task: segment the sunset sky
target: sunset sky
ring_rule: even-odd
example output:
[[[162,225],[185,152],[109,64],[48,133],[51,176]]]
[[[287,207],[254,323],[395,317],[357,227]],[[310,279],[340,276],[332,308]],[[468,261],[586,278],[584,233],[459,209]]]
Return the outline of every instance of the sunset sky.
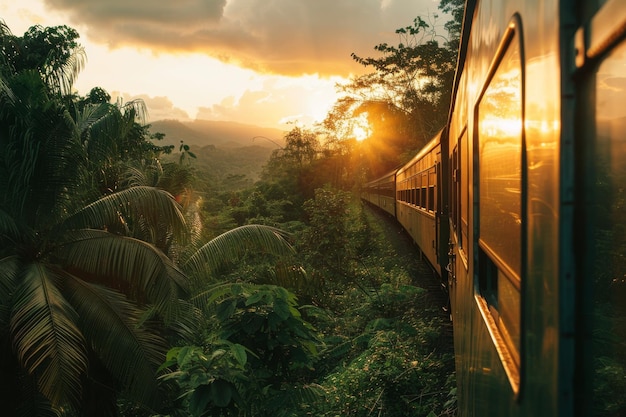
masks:
[[[352,52],[362,56],[375,56],[374,46],[383,42],[396,45],[399,41],[394,29],[410,25],[416,16],[431,17],[438,13],[439,0],[184,0],[172,1],[136,0],[0,0],[0,17],[16,36],[22,36],[29,27],[38,24],[44,26],[68,25],[78,31],[87,56],[86,68],[80,73],[76,87],[82,96],[98,85],[123,102],[142,97],[147,105],[150,120],[171,119],[193,119],[226,120],[290,130],[289,120],[307,126],[322,119],[336,99],[335,84],[363,69],[349,57]],[[435,23],[442,26],[446,19],[441,17]]]

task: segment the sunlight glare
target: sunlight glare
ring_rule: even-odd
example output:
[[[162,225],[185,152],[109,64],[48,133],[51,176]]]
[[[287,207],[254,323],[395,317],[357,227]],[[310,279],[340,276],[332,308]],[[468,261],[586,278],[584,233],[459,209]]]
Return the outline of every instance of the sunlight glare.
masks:
[[[370,136],[371,132],[367,118],[367,113],[362,113],[357,117],[353,119],[352,128],[352,136],[359,142],[360,142],[366,139]]]

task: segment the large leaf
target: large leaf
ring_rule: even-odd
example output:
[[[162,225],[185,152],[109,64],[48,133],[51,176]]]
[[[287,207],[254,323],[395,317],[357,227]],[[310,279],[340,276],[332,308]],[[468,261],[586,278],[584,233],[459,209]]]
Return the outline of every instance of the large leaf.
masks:
[[[82,334],[76,325],[78,317],[71,305],[63,296],[58,286],[60,279],[57,271],[53,271],[38,263],[33,263],[24,267],[20,285],[16,292],[11,323],[11,333],[16,352],[20,363],[29,373],[37,378],[41,392],[56,406],[61,406],[68,402],[75,405],[80,397],[81,386],[80,379],[87,369],[87,360],[85,350],[85,342]]]
[[[254,251],[281,256],[292,255],[296,252],[286,239],[286,232],[273,227],[262,225],[245,225],[224,233],[205,244],[195,253],[190,258],[185,264],[183,269],[192,273],[199,274],[205,272],[212,274],[226,263],[236,261],[249,251]]]
[[[187,232],[186,221],[179,205],[171,194],[163,190],[147,186],[135,186],[103,197],[79,210],[67,219],[62,226],[66,229],[101,228],[110,225],[119,224],[121,215],[126,223],[131,220],[138,224],[142,221],[155,228],[162,224],[169,228],[180,241],[185,241]]]
[[[5,326],[8,322],[8,317],[18,281],[19,267],[19,258],[13,255],[0,259],[0,328],[5,328]]]
[[[67,267],[86,279],[105,284],[109,287],[124,290],[134,299],[154,304],[158,311],[165,312],[176,305],[180,295],[184,292],[187,286],[186,276],[160,251],[148,243],[135,239],[116,235],[100,230],[77,230],[65,235],[70,240],[62,246],[59,254],[67,263]]]
[[[159,336],[140,325],[142,311],[137,308],[121,294],[106,288],[88,283],[74,277],[66,282],[67,297],[74,305],[80,316],[79,325],[89,344],[106,367],[124,386],[130,396],[138,401],[149,404],[155,401],[157,392],[156,371],[159,365],[165,361],[167,348],[165,341]]]
[[[76,180],[83,161],[82,152],[73,120],[60,104],[49,99],[44,85],[38,72],[34,70],[23,72],[10,80],[12,90],[19,99],[9,106],[4,106],[0,118],[2,129],[2,147],[3,165],[0,169],[0,189],[3,209],[16,218],[20,217],[28,220],[30,225],[41,224],[45,228],[55,223],[59,215],[70,208],[72,202],[70,196],[75,200],[78,193]]]

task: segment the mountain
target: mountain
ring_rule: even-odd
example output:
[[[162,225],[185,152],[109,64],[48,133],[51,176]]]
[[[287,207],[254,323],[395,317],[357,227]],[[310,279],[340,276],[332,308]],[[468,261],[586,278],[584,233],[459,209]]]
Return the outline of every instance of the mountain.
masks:
[[[169,120],[162,120],[151,123],[149,131],[153,133],[161,133],[165,134],[164,140],[156,142],[160,145],[174,145],[174,149],[171,155],[163,156],[166,161],[177,161],[180,156],[179,147],[181,139],[197,157],[190,161],[195,170],[198,182],[196,186],[202,191],[220,189],[240,189],[250,185],[259,179],[263,167],[267,162],[272,152],[284,145],[283,137],[286,132],[276,129],[243,124],[235,122],[200,120],[189,121]]]
[[[166,120],[151,122],[150,133],[162,133],[166,135],[160,145],[176,145],[176,150],[181,141],[193,148],[202,147],[210,145],[223,149],[254,145],[274,149],[284,145],[283,137],[286,132],[279,129],[256,126],[227,121],[196,120],[190,121]]]

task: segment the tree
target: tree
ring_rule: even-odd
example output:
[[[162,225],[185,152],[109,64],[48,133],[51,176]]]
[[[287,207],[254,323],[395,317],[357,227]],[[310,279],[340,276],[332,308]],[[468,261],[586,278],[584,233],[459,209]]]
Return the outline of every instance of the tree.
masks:
[[[153,244],[133,236],[138,229],[185,240],[186,224],[179,206],[170,194],[154,187],[130,185],[102,196],[93,180],[97,160],[83,139],[98,136],[97,127],[106,125],[110,113],[92,111],[88,117],[74,118],[59,94],[59,86],[70,86],[72,77],[61,79],[68,66],[61,61],[72,54],[59,53],[59,60],[45,61],[53,67],[30,68],[25,64],[18,65],[25,56],[17,54],[2,63],[0,70],[0,308],[0,367],[7,389],[0,392],[5,412],[11,415],[48,415],[70,409],[88,415],[114,415],[116,398],[121,394],[146,405],[155,406],[158,401],[155,371],[164,358],[167,347],[160,328],[152,326],[158,322],[173,322],[180,310],[179,300],[187,286],[186,277],[165,254]],[[2,45],[15,41],[18,46],[25,41],[7,35],[2,32]],[[35,29],[29,39],[37,39],[48,31]]]
[[[36,70],[55,94],[70,94],[73,82],[84,65],[86,56],[83,48],[77,41],[79,35],[77,31],[67,26],[43,27],[38,25],[30,27],[23,37],[13,36],[4,22],[0,22],[0,47],[2,51],[2,63],[3,73],[6,77],[9,72],[18,73],[28,70]]]
[[[315,189],[315,198],[306,201],[304,206],[309,222],[310,227],[304,235],[303,243],[307,247],[311,263],[314,267],[330,277],[342,276],[347,268],[347,263],[353,254],[349,247],[349,235],[348,230],[350,194],[344,191],[334,190],[329,187]]]
[[[294,220],[299,218],[301,213],[298,209],[306,199],[312,197],[315,188],[320,185],[315,176],[315,164],[320,154],[320,147],[317,134],[312,131],[298,127],[295,127],[285,135],[285,146],[274,151],[264,168],[261,176],[262,180],[258,186],[269,201],[288,200],[292,209],[286,220]]]
[[[442,37],[437,31],[434,23],[428,23],[420,17],[415,18],[412,24],[396,30],[400,41],[397,46],[382,43],[374,47],[379,57],[362,57],[352,53],[352,59],[373,71],[352,79],[349,83],[339,86],[339,91],[344,94],[325,119],[324,126],[329,135],[340,139],[351,130],[349,126],[356,117],[366,115],[371,133],[364,146],[370,150],[364,155],[374,158],[370,162],[371,176],[379,175],[404,162],[431,138],[446,122],[454,74],[463,7],[463,3],[456,0],[442,0],[440,7],[443,11],[452,14],[453,20],[445,25],[449,38]],[[435,23],[438,16],[434,14]]]

